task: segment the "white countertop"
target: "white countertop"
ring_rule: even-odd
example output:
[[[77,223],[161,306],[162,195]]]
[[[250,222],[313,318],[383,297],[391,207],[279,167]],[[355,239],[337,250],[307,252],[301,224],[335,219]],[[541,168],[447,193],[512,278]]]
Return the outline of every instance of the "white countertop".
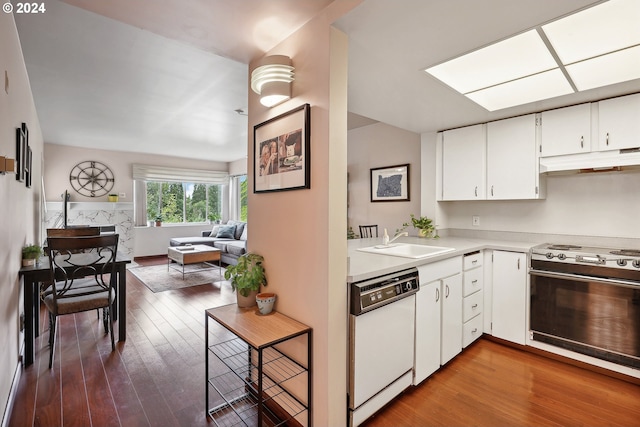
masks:
[[[417,259],[408,258],[363,252],[356,249],[360,248],[382,244],[382,237],[376,238],[356,239],[348,240],[348,268],[347,279],[348,283],[356,282],[418,266],[480,250],[489,249],[522,252],[528,252],[530,248],[544,242],[532,242],[466,238],[452,237],[443,237],[436,239],[430,239],[415,237],[401,237],[394,242],[418,244],[432,246],[451,247],[455,250],[443,254]]]

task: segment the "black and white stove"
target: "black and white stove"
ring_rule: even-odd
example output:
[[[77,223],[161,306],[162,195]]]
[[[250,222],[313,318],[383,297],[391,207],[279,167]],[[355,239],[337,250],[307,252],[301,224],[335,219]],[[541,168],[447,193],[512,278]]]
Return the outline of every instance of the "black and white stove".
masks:
[[[560,263],[594,265],[605,267],[640,271],[640,250],[630,249],[593,247],[563,244],[542,244],[531,249],[531,257],[532,261],[551,261]]]

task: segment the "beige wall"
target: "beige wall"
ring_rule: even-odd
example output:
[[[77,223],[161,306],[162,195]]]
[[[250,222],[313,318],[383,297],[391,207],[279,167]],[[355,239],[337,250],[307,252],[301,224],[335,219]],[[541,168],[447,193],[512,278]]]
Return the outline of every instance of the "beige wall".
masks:
[[[260,106],[256,95],[250,92],[249,101],[249,192],[248,201],[249,223],[249,250],[264,255],[270,290],[278,294],[277,310],[311,326],[313,330],[313,418],[315,426],[344,425],[346,418],[347,313],[346,264],[347,254],[345,234],[346,224],[346,141],[347,39],[345,35],[330,28],[331,21],[345,11],[344,7],[354,7],[359,1],[345,1],[334,4],[267,54],[279,54],[291,56],[295,69],[296,79],[292,87],[292,99],[271,109]],[[253,152],[252,129],[255,125],[305,103],[311,104],[311,189],[253,194]],[[252,70],[258,58],[249,66]]]
[[[41,131],[23,59],[13,14],[0,13],[0,155],[16,159],[15,136],[16,129],[25,121],[29,130],[29,142],[33,155],[33,168],[32,189],[27,189],[24,182],[18,182],[12,174],[0,175],[0,198],[1,202],[0,241],[3,247],[0,251],[0,333],[2,343],[0,350],[0,409],[4,417],[15,374],[21,372],[18,359],[24,335],[19,332],[19,316],[23,312],[22,289],[18,275],[21,262],[21,249],[24,244],[36,242],[39,234],[41,166],[43,148]],[[8,89],[5,90],[5,71],[9,81]]]
[[[405,222],[409,221],[411,212],[417,216],[421,216],[421,148],[420,135],[382,123],[370,125],[350,130],[348,134],[348,170],[349,176],[348,205],[348,223],[358,235],[359,231],[358,225],[378,224],[380,237],[386,227],[390,236]],[[410,163],[410,201],[402,202],[370,202],[370,169]],[[411,227],[406,231],[413,235],[417,235],[417,231]]]
[[[133,202],[133,188],[132,167],[134,163],[207,170],[228,171],[229,164],[225,162],[218,162],[179,158],[154,154],[148,154],[90,149],[45,143],[44,148],[44,155],[45,163],[44,177],[46,197],[47,201],[61,201],[60,195],[66,190],[70,192],[71,201],[107,201],[107,195],[94,198],[80,195],[73,190],[69,181],[69,175],[74,166],[81,162],[89,160],[101,161],[113,171],[115,180],[112,193],[126,193],[126,198],[120,198],[120,202]]]

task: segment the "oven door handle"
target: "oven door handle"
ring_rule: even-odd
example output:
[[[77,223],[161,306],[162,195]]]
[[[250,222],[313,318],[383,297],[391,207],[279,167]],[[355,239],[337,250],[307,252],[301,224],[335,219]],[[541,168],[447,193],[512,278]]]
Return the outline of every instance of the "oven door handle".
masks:
[[[556,272],[552,272],[532,269],[529,271],[530,275],[550,278],[554,278],[586,282],[595,282],[608,284],[630,288],[636,289],[640,289],[640,283],[621,279],[613,279],[597,277],[586,276],[568,273]]]

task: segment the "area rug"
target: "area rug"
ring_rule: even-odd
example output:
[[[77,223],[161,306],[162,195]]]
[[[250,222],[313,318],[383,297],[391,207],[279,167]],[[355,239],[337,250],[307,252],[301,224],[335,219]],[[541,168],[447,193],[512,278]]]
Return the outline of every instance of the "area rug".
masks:
[[[150,289],[154,293],[170,290],[174,290],[193,286],[218,282],[224,280],[224,268],[219,270],[216,266],[212,269],[201,271],[196,271],[208,266],[201,264],[186,265],[185,268],[184,280],[182,275],[181,266],[173,263],[172,268],[168,268],[166,264],[159,264],[159,265],[135,267],[127,270],[133,274]],[[177,267],[180,271],[176,270]]]

